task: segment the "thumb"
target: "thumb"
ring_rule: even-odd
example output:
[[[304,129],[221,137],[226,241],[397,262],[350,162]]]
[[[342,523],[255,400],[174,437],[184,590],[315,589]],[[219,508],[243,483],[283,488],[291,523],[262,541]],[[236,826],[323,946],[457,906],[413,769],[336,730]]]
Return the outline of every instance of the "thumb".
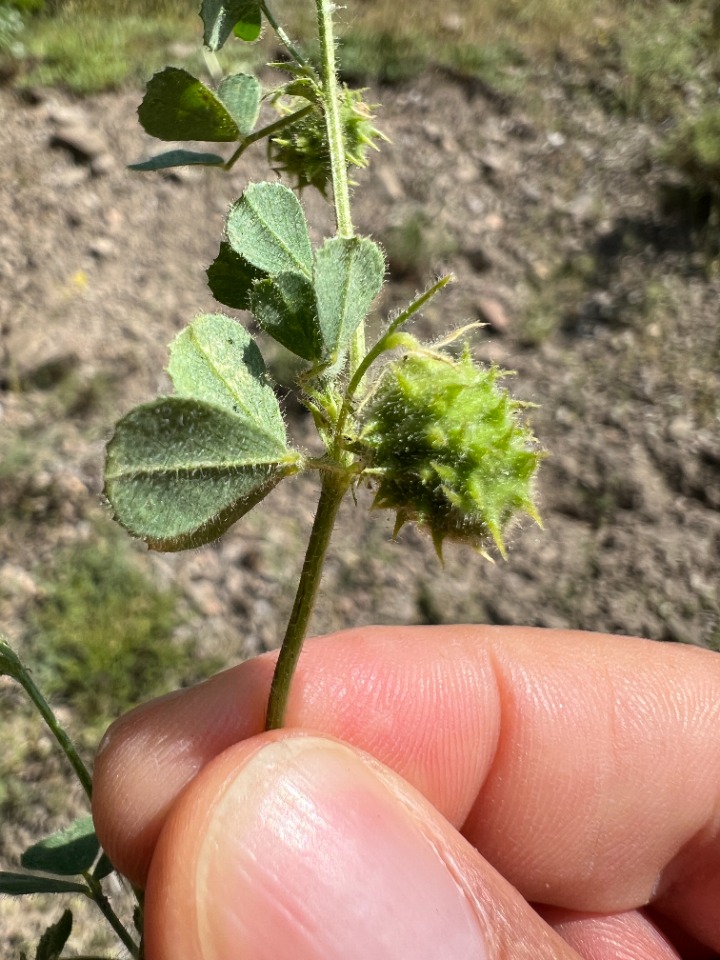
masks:
[[[294,733],[266,734],[229,748],[204,768],[180,798],[163,829],[151,866],[146,895],[146,955],[149,960],[221,960],[251,956],[255,960],[405,960],[494,960],[501,957],[572,960],[578,957],[420,794],[377,761],[339,742]]]

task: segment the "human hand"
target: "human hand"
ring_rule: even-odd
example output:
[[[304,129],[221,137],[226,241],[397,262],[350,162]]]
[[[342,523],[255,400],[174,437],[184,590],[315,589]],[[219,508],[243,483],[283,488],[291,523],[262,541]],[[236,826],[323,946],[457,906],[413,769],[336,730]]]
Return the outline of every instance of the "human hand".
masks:
[[[198,686],[139,708],[112,725],[96,761],[93,808],[98,835],[115,865],[136,883],[146,885],[146,955],[149,960],[324,960],[568,958],[655,960],[715,958],[720,951],[720,657],[705,650],[602,635],[515,628],[364,628],[307,642],[295,678],[283,732],[261,733],[274,654],[251,660]]]

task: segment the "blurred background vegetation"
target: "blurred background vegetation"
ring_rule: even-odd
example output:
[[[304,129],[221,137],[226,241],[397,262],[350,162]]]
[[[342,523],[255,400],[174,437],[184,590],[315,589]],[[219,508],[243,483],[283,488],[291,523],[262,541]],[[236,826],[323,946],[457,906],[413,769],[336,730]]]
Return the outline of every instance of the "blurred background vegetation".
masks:
[[[529,76],[567,62],[586,72],[588,94],[601,99],[607,109],[669,126],[664,160],[677,166],[701,192],[716,195],[720,184],[720,106],[717,92],[720,79],[720,2],[716,0],[491,0],[463,4],[461,18],[432,0],[414,0],[412,17],[397,0],[365,0],[348,11],[342,30],[343,68],[347,79],[357,82],[393,83],[409,79],[433,65],[473,78],[499,94],[516,94],[530,87]],[[82,95],[138,83],[169,60],[202,70],[196,0],[0,0],[0,74],[12,73],[18,86],[58,85]],[[295,36],[311,36],[312,3],[277,0],[274,5],[280,19]],[[237,44],[221,56],[241,58],[240,63],[224,63],[225,68],[249,68],[268,53],[259,45],[251,49]]]

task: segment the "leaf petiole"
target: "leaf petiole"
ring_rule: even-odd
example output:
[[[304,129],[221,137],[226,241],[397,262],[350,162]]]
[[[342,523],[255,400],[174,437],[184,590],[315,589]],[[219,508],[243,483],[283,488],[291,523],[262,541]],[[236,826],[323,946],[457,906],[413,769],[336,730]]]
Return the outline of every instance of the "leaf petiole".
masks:
[[[309,104],[289,115],[271,123],[251,134],[243,140],[237,149],[227,161],[223,165],[224,170],[230,170],[247,149],[253,144],[264,138],[273,136],[289,125],[302,119],[315,108],[313,104]]]

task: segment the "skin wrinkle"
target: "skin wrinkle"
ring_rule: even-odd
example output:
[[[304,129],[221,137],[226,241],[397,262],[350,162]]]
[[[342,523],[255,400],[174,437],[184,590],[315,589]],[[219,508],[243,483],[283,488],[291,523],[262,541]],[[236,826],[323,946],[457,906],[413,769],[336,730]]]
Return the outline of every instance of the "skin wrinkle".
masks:
[[[548,820],[562,816],[566,796],[573,786],[573,772],[568,768],[565,784],[557,776],[553,785],[554,799],[546,797],[540,804],[535,799],[542,768],[545,764],[544,752],[547,745],[542,735],[545,726],[525,722],[529,715],[550,718],[549,725],[553,732],[565,722],[564,700],[565,686],[556,681],[541,683],[523,669],[497,658],[496,663],[496,679],[500,696],[499,749],[474,806],[478,823],[471,830],[473,843],[503,871],[510,860],[515,863],[515,871],[509,871],[510,877],[519,872],[537,874],[541,866],[548,868],[547,852],[540,863],[533,863],[533,836],[548,829]],[[523,792],[508,795],[503,786],[506,776],[514,776],[518,758],[522,758],[525,775],[518,782]],[[565,862],[570,838],[565,829],[562,841],[555,845],[553,855],[559,865]],[[494,840],[489,839],[483,825],[491,820]],[[496,849],[497,838],[503,839],[503,856]],[[503,799],[496,800],[499,791]],[[535,811],[532,820],[529,811]]]
[[[558,835],[553,823],[553,808],[560,808],[565,790],[578,802],[576,772],[563,787],[561,780],[553,787],[558,804],[545,795],[543,805],[535,803],[527,781],[523,795],[507,796],[501,780],[507,775],[515,776],[512,755],[508,762],[507,753],[523,757],[525,775],[531,782],[536,775],[526,761],[544,750],[543,734],[538,741],[528,739],[522,722],[533,714],[541,721],[530,726],[554,738],[563,725],[564,697],[572,704],[573,668],[561,660],[554,675],[545,676],[542,685],[511,666],[508,674],[501,663],[499,678],[502,714],[503,746],[474,807],[483,813],[483,822],[478,832],[466,823],[465,831],[482,852],[517,884],[524,875],[523,893],[535,900],[547,900],[546,888],[528,883],[528,875],[557,873],[553,884],[555,897],[572,899],[584,884],[595,889],[601,880],[610,892],[616,884],[614,862],[623,870],[636,866],[626,851],[635,849],[631,835],[606,836],[605,824],[613,821],[610,814],[614,803],[630,803],[635,789],[634,778],[619,759],[613,764],[611,756],[601,755],[601,770],[597,768],[598,756],[591,757],[592,740],[586,746],[585,780],[581,782],[583,803],[588,804],[584,817],[577,821],[576,836],[568,835],[566,822],[562,840],[550,850],[537,848],[538,860],[533,862],[534,834]],[[652,696],[641,697],[633,677],[617,677],[600,661],[594,665],[605,682],[583,692],[592,696],[597,708],[594,712],[593,741],[621,746],[634,728],[655,730],[664,714]],[[657,882],[657,874],[646,870],[635,882],[634,895],[638,903],[647,902]],[[578,860],[574,853],[576,848],[590,854],[591,862],[583,866],[583,875],[568,875],[565,863]],[[662,817],[654,797],[649,796],[644,828],[652,832],[654,821]],[[617,729],[618,704],[624,703],[627,729],[620,738],[612,729]],[[499,807],[493,797],[499,790],[504,799]],[[493,843],[502,842],[503,853],[499,856]],[[536,809],[535,821],[529,820],[527,810]],[[489,846],[485,843],[488,830],[494,839]],[[598,852],[605,846],[605,854],[599,863]],[[606,848],[612,841],[617,854]],[[587,771],[595,775],[588,781]],[[662,861],[658,855],[658,872]]]
[[[587,731],[602,737],[596,716],[593,727],[585,690],[592,699],[608,689],[606,682],[598,683],[600,663],[614,663],[615,693],[609,700],[622,723],[616,723],[614,733],[618,783],[612,801],[604,804],[610,825],[603,836],[607,863],[624,863],[631,880],[641,866],[673,860],[671,900],[683,886],[690,890],[706,880],[702,875],[705,865],[718,862],[718,822],[720,818],[720,761],[707,745],[717,727],[720,698],[716,696],[720,683],[717,661],[705,652],[688,649],[659,649],[660,645],[617,638],[590,638],[599,651],[600,640],[608,653],[585,656],[583,652],[590,640],[570,634],[554,638],[548,645],[542,631],[475,629],[473,635],[480,638],[465,662],[461,657],[473,632],[470,628],[453,630],[450,642],[458,645],[449,654],[444,647],[447,636],[441,631],[415,630],[409,643],[409,631],[367,631],[379,640],[358,657],[348,650],[353,669],[361,673],[364,659],[374,685],[381,682],[384,663],[390,689],[410,656],[396,654],[396,649],[416,650],[435,676],[433,643],[425,646],[424,637],[443,639],[442,655],[450,664],[458,658],[444,685],[432,684],[433,696],[443,703],[443,711],[438,711],[437,704],[426,705],[429,713],[435,712],[441,721],[446,697],[467,699],[452,717],[459,728],[466,726],[466,736],[475,736],[486,751],[486,769],[475,768],[475,775],[492,779],[512,775],[514,781],[497,782],[500,795],[511,797],[518,787],[524,798],[557,806],[562,801],[545,770],[545,781],[536,788],[539,792],[530,794],[519,767],[508,772],[499,766],[497,730],[489,737],[485,717],[497,718],[494,704],[486,690],[476,698],[468,697],[468,688],[474,676],[488,688],[488,660],[500,660],[502,668],[492,672],[492,682],[497,695],[497,677],[507,673],[506,665],[519,665],[543,686],[566,690],[562,699],[566,706],[557,713],[561,723],[564,715],[579,711],[581,727],[558,732],[583,749],[588,739]],[[207,689],[226,705],[215,713],[233,724],[235,739],[241,726],[252,731],[254,705],[244,695],[246,671],[255,668],[244,664],[233,677]],[[427,756],[429,727],[426,723],[421,730],[405,728],[407,700],[403,702],[404,715],[396,714],[400,737],[408,737],[412,750],[419,749],[430,772],[430,783],[439,773],[435,756]],[[316,654],[309,656],[306,683],[321,662],[329,675],[342,675],[339,657],[326,666],[321,643]],[[119,780],[137,780],[135,773],[146,768],[149,757],[131,759],[129,769],[118,762],[114,776]],[[638,802],[632,795],[636,791],[647,796],[641,817],[635,813],[634,827],[623,820],[622,803]],[[445,753],[451,763],[457,749],[464,765],[468,762],[467,751],[463,754],[461,739],[438,731],[438,743],[452,746]],[[315,713],[314,729],[328,729],[337,718],[330,709]],[[317,712],[333,685],[312,682]],[[176,703],[187,703],[185,727],[194,722],[195,709],[189,706],[194,690],[181,693]],[[145,792],[164,787],[165,778],[152,772],[146,779]],[[638,766],[622,771],[623,737],[628,744],[628,757]],[[506,723],[508,703],[502,696],[503,739],[514,735]],[[704,935],[720,947],[720,924],[714,920],[714,927]],[[499,838],[504,853],[512,855],[514,839],[506,835]],[[574,799],[571,795],[563,801],[569,823],[572,827]],[[659,906],[670,915],[667,887],[659,887],[664,899]],[[513,750],[542,741],[518,738],[512,746]],[[618,890],[627,900],[632,900],[632,889],[618,882]],[[473,730],[467,732],[468,703],[475,716]],[[352,648],[354,637],[345,635],[341,641]],[[153,765],[152,738],[145,741]],[[361,734],[366,717],[362,716],[355,732]],[[456,790],[456,773],[453,767],[451,792]],[[657,691],[650,697],[639,692],[647,688]],[[616,699],[626,699],[625,715]],[[382,643],[394,646],[386,656]],[[593,835],[592,848],[597,858],[597,842]],[[519,846],[518,859],[522,867],[523,849]],[[409,703],[411,725],[415,704]],[[564,857],[573,854],[563,843]],[[686,792],[692,801],[688,806],[683,801]],[[361,714],[363,705],[357,702],[355,712]],[[696,756],[700,761],[692,766],[688,761]],[[664,879],[671,880],[671,871],[666,869]],[[397,736],[391,745],[397,755]],[[103,790],[101,771],[97,789]],[[679,772],[675,779],[671,772],[676,766]],[[692,930],[702,929],[693,920]],[[651,836],[657,830],[660,843]],[[420,747],[413,737],[418,731]],[[494,816],[495,810],[489,807],[487,812]],[[568,762],[578,758],[568,754]],[[670,828],[666,822],[671,811]],[[262,701],[264,689],[257,695]],[[483,650],[484,662],[477,649]],[[392,697],[385,701],[392,707]],[[265,666],[262,674],[270,675]]]

